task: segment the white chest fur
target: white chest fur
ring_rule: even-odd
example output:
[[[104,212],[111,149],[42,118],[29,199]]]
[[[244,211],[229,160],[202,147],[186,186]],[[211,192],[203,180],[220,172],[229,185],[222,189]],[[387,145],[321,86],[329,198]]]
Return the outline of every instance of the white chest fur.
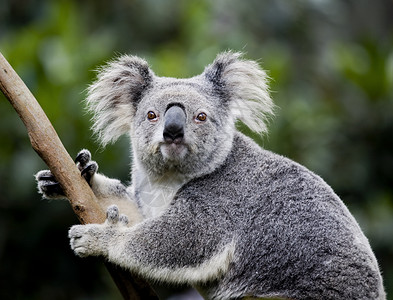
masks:
[[[168,174],[158,179],[153,179],[149,178],[146,174],[139,172],[138,176],[134,177],[134,191],[137,198],[141,204],[144,216],[148,218],[159,216],[169,205],[173,199],[175,195],[179,189],[186,181],[185,179],[178,176],[172,174]]]

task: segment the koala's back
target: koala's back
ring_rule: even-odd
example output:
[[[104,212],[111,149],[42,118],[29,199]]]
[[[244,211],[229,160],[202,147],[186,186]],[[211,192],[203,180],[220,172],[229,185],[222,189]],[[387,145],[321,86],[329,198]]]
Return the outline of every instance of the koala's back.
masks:
[[[234,140],[233,149],[223,166],[211,174],[194,180],[184,186],[178,193],[169,212],[175,208],[189,213],[190,224],[186,230],[191,231],[193,226],[202,227],[211,232],[211,237],[225,236],[228,241],[232,239],[236,241],[236,249],[234,259],[228,272],[219,281],[203,287],[209,298],[231,298],[249,295],[287,297],[291,299],[384,299],[382,283],[376,260],[366,239],[355,220],[342,202],[322,179],[310,171],[291,160],[262,149],[248,138],[237,133]],[[195,247],[210,247],[197,242]]]

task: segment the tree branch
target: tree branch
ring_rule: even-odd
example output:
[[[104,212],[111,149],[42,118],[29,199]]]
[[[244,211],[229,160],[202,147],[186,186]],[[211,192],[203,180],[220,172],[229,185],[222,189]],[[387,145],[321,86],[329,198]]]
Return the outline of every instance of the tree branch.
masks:
[[[9,101],[21,118],[26,128],[33,148],[48,166],[52,173],[59,182],[63,189],[75,213],[82,224],[89,223],[103,223],[105,220],[105,214],[100,207],[95,196],[85,180],[83,180],[78,169],[70,156],[64,147],[52,125],[37,101],[21,79],[0,52],[0,88]],[[138,278],[132,278],[129,272],[127,272],[110,264],[106,264],[107,268],[124,298],[125,299],[157,299],[147,283]]]

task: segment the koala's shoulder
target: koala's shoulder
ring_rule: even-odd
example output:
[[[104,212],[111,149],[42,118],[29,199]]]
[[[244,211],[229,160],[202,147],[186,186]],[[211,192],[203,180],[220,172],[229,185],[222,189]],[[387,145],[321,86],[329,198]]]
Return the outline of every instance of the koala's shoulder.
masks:
[[[229,195],[231,199],[242,199],[260,197],[270,194],[274,197],[285,194],[286,195],[302,193],[310,194],[316,194],[320,192],[324,194],[334,194],[331,188],[317,175],[303,166],[285,157],[264,149],[257,144],[250,138],[238,132],[236,132],[231,152],[223,164],[213,172],[200,178],[196,178],[187,184],[182,188],[181,192],[190,196],[204,198],[208,195]]]

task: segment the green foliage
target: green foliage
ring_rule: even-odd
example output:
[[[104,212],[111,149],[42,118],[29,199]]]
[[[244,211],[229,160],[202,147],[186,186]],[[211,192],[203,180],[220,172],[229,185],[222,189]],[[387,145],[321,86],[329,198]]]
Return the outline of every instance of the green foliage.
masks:
[[[0,49],[38,99],[71,155],[75,155],[80,148],[89,148],[99,163],[101,172],[127,182],[130,164],[127,137],[104,150],[99,147],[91,136],[89,116],[84,112],[82,103],[87,85],[92,81],[96,67],[119,53],[130,53],[145,57],[159,76],[187,77],[200,73],[219,51],[229,49],[246,52],[247,58],[258,59],[270,76],[272,96],[278,106],[276,118],[271,121],[269,136],[262,137],[251,134],[262,146],[292,158],[320,174],[337,192],[355,215],[370,240],[382,267],[388,294],[393,294],[393,270],[391,263],[393,252],[393,87],[393,42],[392,1],[386,0],[371,3],[365,0],[331,1],[237,0],[145,1],[64,0],[60,1],[4,0],[0,5]],[[31,149],[23,124],[1,94],[0,97],[0,299],[34,299],[111,299],[120,298],[106,274],[95,260],[78,260],[68,249],[67,228],[76,221],[66,202],[48,203],[39,199],[32,174],[46,167]],[[249,132],[245,125],[239,124],[239,129]]]

